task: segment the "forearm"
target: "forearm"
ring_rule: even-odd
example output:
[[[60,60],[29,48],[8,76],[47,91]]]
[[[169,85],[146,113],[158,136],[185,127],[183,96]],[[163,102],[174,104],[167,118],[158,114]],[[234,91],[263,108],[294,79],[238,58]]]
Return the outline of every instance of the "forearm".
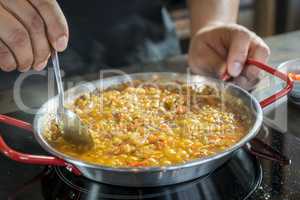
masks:
[[[213,23],[217,23],[221,22],[228,23],[232,23],[236,22],[237,18],[238,11],[239,5],[239,0],[187,0],[190,13],[191,23],[191,32],[193,36],[198,30],[207,25]]]

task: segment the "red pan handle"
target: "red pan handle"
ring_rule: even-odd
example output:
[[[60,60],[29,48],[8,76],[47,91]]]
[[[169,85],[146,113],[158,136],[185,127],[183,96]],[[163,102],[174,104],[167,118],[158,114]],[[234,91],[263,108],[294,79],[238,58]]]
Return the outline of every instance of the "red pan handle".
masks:
[[[286,74],[281,72],[274,68],[263,63],[252,59],[248,59],[245,64],[248,65],[254,65],[259,68],[281,79],[286,82],[286,86],[280,91],[265,99],[260,102],[260,104],[262,108],[266,107],[279,99],[286,95],[292,90],[293,86],[293,82],[291,78]],[[230,79],[230,77],[226,70],[221,79],[225,81],[229,79]]]
[[[79,169],[73,165],[61,159],[55,157],[49,156],[34,155],[22,153],[15,150],[9,147],[5,142],[3,138],[0,133],[0,152],[8,157],[13,160],[23,163],[31,164],[46,165],[64,166],[65,167],[70,171],[77,175],[81,175],[81,173]],[[0,113],[0,122],[17,127],[21,128],[25,130],[31,131],[33,130],[32,125],[28,123],[8,116],[2,115]]]
[[[274,149],[270,146],[264,142],[257,138],[255,138],[245,145],[245,149],[247,150],[253,155],[260,158],[276,162],[283,166],[285,165],[289,165],[291,164],[291,160],[287,157],[282,154],[278,151]]]
[[[292,80],[287,74],[283,73],[268,65],[252,59],[248,59],[245,64],[248,65],[254,65],[259,68],[281,79],[286,82],[286,86],[280,91],[265,99],[260,102],[261,107],[263,108],[271,104],[277,100],[288,94],[292,89],[293,87],[293,82]],[[290,159],[286,157],[279,152],[273,149],[273,148],[262,141],[256,138],[255,138],[249,142],[246,146],[246,148],[251,154],[261,158],[274,161],[279,163],[282,165],[287,165],[291,163]],[[229,80],[231,78],[227,71],[227,69],[221,78],[221,79],[225,81]]]

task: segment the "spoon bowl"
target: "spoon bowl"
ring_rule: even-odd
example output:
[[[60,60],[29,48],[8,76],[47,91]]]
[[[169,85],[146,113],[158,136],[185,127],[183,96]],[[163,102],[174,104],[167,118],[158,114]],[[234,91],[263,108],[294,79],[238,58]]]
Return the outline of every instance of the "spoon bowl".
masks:
[[[64,139],[69,142],[79,147],[90,147],[93,145],[93,141],[91,136],[88,130],[88,127],[82,123],[80,119],[75,113],[68,109],[64,108],[63,113],[60,118],[57,118],[57,123],[58,123]]]

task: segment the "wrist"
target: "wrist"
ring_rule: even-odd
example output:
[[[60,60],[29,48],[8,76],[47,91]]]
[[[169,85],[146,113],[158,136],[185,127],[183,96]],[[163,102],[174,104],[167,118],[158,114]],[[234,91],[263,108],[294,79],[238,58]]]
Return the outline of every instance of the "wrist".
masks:
[[[217,28],[218,27],[228,26],[232,25],[236,25],[236,23],[235,22],[231,22],[215,21],[210,21],[206,23],[199,27],[195,28],[192,27],[191,30],[191,38],[193,38],[196,34],[201,32],[206,31]]]

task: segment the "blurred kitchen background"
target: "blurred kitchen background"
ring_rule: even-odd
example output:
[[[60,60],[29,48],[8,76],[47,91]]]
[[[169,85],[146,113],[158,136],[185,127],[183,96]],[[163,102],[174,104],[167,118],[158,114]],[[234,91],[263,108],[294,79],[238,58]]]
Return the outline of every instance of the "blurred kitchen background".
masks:
[[[239,14],[238,23],[245,26],[256,33],[258,35],[262,37],[266,37],[274,35],[292,31],[300,29],[300,0],[240,0],[240,10]],[[188,43],[190,38],[189,22],[190,23],[188,10],[186,6],[185,0],[169,0],[168,4],[168,9],[171,14],[172,19],[175,21],[177,35],[180,40],[181,47],[183,52],[187,52]]]

